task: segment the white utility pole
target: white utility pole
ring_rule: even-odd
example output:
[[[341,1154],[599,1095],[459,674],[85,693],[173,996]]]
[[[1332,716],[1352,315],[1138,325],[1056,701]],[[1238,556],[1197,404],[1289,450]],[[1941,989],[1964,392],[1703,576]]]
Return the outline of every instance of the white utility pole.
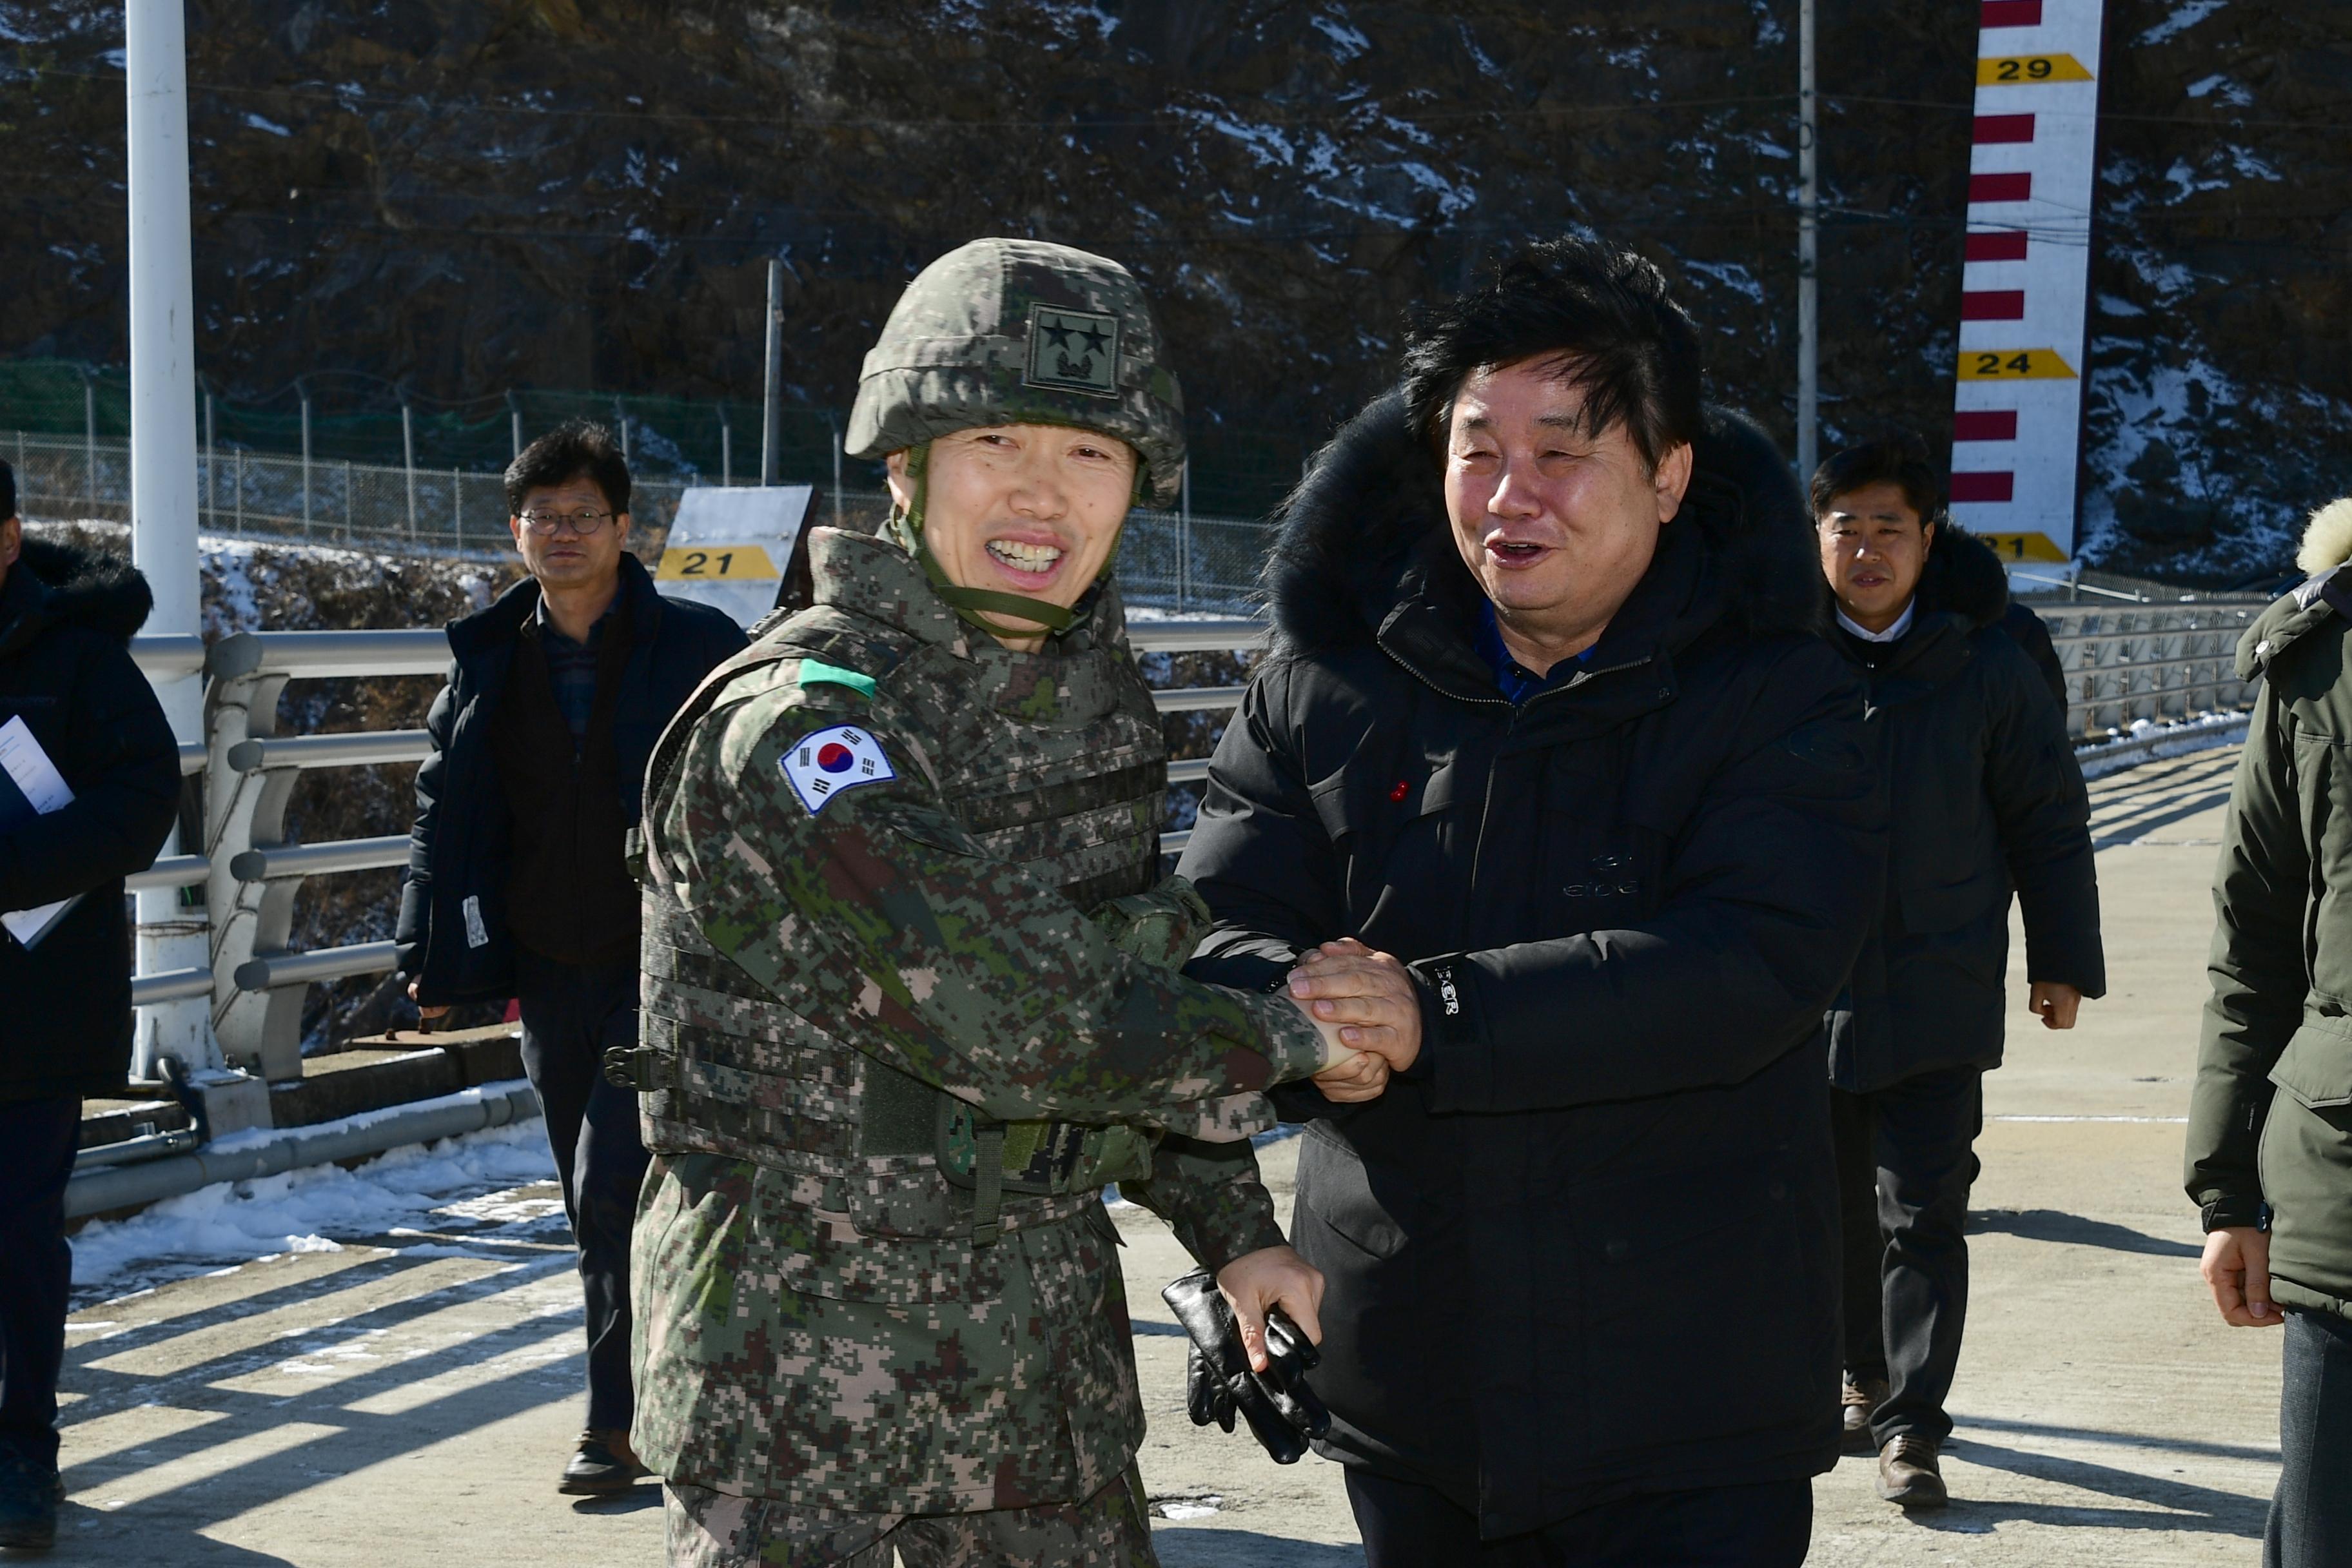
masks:
[[[310,533],[312,516],[312,476],[311,404],[306,384],[298,379],[297,386],[299,402],[302,467],[302,484],[304,532],[306,537]]]
[[[767,308],[764,334],[762,442],[760,484],[772,487],[780,481],[782,428],[781,376],[782,348],[782,263],[781,258],[770,258],[767,272]]]
[[[95,412],[94,382],[89,370],[85,367],[81,372],[85,384],[85,489],[89,500],[89,510],[87,515],[96,516],[100,491],[95,451]]]
[[[416,533],[416,478],[412,412],[404,388],[401,407],[406,491],[406,505],[408,534],[413,541]]]
[[[1797,465],[1801,483],[1809,483],[1818,462],[1818,416],[1819,388],[1817,125],[1815,83],[1815,0],[1800,0],[1800,121],[1798,143],[1800,194],[1798,268],[1798,393],[1796,416]]]
[[[148,634],[200,634],[195,385],[184,0],[127,0],[126,20],[132,555],[154,595]],[[210,966],[208,925],[203,907],[183,907],[178,889],[150,889],[137,893],[137,970],[143,974]],[[159,1057],[172,1055],[191,1070],[219,1065],[218,1048],[211,1037],[208,999],[197,998],[141,1008],[135,1038],[132,1073],[153,1078]],[[184,743],[204,739],[201,678],[189,675],[158,683],[157,693],[176,738]],[[179,853],[175,834],[161,853]]]

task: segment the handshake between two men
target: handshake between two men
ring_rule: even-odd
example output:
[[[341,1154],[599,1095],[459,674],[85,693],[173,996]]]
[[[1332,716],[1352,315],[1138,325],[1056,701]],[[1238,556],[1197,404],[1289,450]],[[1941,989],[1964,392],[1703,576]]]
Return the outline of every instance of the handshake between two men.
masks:
[[[1327,1099],[1339,1103],[1361,1103],[1382,1095],[1392,1074],[1409,1069],[1418,1058],[1422,1042],[1418,995],[1409,972],[1394,955],[1380,952],[1351,938],[1327,943],[1308,952],[1287,978],[1288,992],[1343,1054],[1312,1079]]]

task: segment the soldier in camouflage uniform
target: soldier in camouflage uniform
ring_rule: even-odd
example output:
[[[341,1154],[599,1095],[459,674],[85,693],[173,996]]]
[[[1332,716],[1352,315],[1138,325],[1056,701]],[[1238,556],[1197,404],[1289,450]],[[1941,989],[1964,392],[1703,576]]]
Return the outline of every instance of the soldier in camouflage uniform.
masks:
[[[665,734],[648,773],[644,1039],[612,1066],[639,1087],[652,1167],[636,1226],[637,1452],[669,1484],[673,1564],[910,1564],[1153,1563],[1135,1458],[1143,1426],[1106,1182],[1162,1215],[1232,1296],[1311,1321],[1321,1280],[1285,1246],[1243,1140],[1276,1119],[1260,1090],[1321,1072],[1373,1074],[1287,997],[1212,988],[1177,974],[1207,911],[1182,883],[1155,884],[1166,768],[1160,727],[1105,571],[1130,500],[1171,497],[1182,460],[1180,397],[1138,288],[1116,263],[1054,245],[988,239],[938,260],[909,286],[865,364],[848,447],[888,461],[898,509],[878,538],[820,529],[812,537],[815,606],[772,624],[709,679]]]

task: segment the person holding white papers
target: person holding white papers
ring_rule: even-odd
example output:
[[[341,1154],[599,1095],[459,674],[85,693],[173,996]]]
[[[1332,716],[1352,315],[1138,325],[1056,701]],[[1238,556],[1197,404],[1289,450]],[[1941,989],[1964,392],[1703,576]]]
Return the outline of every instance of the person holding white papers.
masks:
[[[56,1386],[63,1352],[71,1257],[64,1235],[63,1196],[79,1142],[81,1097],[121,1093],[128,1073],[132,1038],[130,933],[122,879],[152,863],[173,822],[181,786],[175,741],[153,692],[127,649],[153,604],[147,583],[125,560],[93,550],[25,538],[16,508],[14,471],[0,462],[0,1548],[42,1549],[53,1542],[58,1492]]]

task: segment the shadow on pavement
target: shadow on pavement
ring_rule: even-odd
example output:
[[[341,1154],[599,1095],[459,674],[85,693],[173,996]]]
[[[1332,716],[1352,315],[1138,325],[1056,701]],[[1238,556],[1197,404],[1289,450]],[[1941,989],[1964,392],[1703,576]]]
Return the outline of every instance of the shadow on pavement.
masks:
[[[572,1508],[575,1514],[600,1516],[614,1516],[634,1513],[661,1507],[663,1500],[663,1484],[656,1479],[648,1479],[633,1485],[627,1491],[606,1497],[583,1497],[572,1500]]]
[[[1163,1568],[1363,1568],[1364,1557],[1360,1545],[1339,1546],[1295,1541],[1244,1530],[1192,1527],[1155,1531],[1152,1541]]]
[[[388,1357],[362,1373],[278,1394],[219,1387],[224,1380],[261,1371],[300,1351],[301,1341],[331,1338],[348,1344],[371,1327],[384,1327],[520,1289],[564,1269],[569,1259],[526,1254],[501,1270],[372,1306],[331,1323],[288,1324],[283,1331],[167,1374],[141,1374],[88,1364],[121,1350],[121,1340],[82,1346],[68,1382],[87,1394],[66,1412],[67,1483],[78,1496],[98,1496],[163,1466],[193,1460],[204,1473],[115,1510],[72,1507],[69,1529],[116,1563],[135,1541],[141,1560],[173,1564],[259,1564],[281,1560],[211,1542],[196,1531],[373,1465],[386,1463],[545,1404],[579,1398],[584,1352],[577,1351],[433,1394],[397,1413],[378,1414],[361,1408],[371,1398],[482,1364],[508,1352],[530,1348],[566,1330],[562,1314],[530,1315],[418,1354]],[[78,1458],[71,1447],[75,1426],[135,1405],[159,1405],[215,1418],[149,1436],[133,1447]],[[211,1454],[291,1426],[312,1429],[296,1442],[258,1452],[247,1448],[215,1468],[204,1468]],[[219,1315],[209,1311],[176,1320],[182,1330],[208,1327]],[[646,1503],[605,1508],[614,1512],[659,1504],[658,1489],[646,1487]],[[561,1454],[547,1459],[550,1490]],[[171,1549],[148,1551],[160,1539]]]
[[[129,1560],[178,1568],[295,1568],[292,1560],[221,1542],[189,1530],[182,1532],[161,1521],[142,1519],[137,1531],[135,1550],[127,1553],[121,1531],[107,1528],[117,1521],[114,1513],[68,1501],[60,1507],[56,1547],[50,1554],[8,1552],[1,1561],[66,1564],[82,1563],[109,1564],[116,1568]]]
[[[2138,842],[2185,819],[2227,805],[2238,755],[2234,747],[2210,753],[2199,753],[2155,779],[2118,773],[2091,783],[2093,810],[2091,826],[2095,848],[2101,850]]]
[[[2051,1210],[1995,1210],[1971,1211],[1968,1226],[1969,1234],[2007,1234],[2032,1240],[2075,1245],[2159,1257],[2196,1259],[2202,1256],[2198,1247],[2153,1236],[2120,1225]]]
[[[2163,1451],[2276,1465],[2282,1461],[2278,1448],[2227,1444],[1999,1418],[1965,1415],[1956,1418],[1960,1428],[2050,1436]]]
[[[2267,1500],[2089,1462],[2007,1448],[1955,1436],[1946,1451],[1971,1464],[2148,1505],[2141,1510],[2007,1501],[1979,1501],[1957,1496],[1948,1514],[1908,1514],[1909,1522],[1928,1529],[1969,1534],[1969,1524],[1987,1520],[2011,1520],[2064,1526],[2222,1534],[2257,1540],[2263,1532]]]

